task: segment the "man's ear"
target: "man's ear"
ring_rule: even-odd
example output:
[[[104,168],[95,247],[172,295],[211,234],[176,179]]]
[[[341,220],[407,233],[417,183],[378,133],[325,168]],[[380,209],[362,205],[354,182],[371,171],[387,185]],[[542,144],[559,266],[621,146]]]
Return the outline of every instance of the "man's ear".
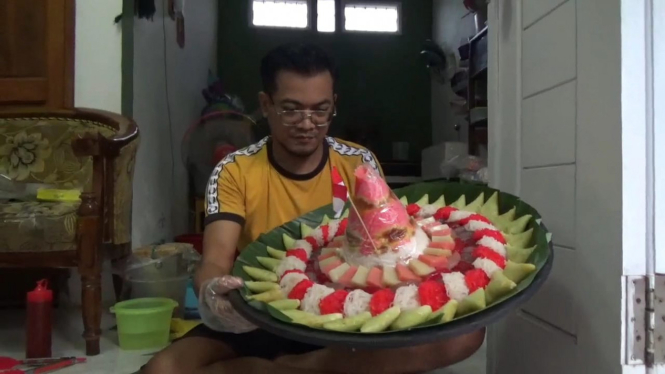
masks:
[[[263,116],[263,117],[267,117],[269,112],[270,108],[271,101],[269,95],[264,92],[259,92],[258,96],[259,102]]]
[[[336,104],[337,102],[338,96],[339,95],[335,94],[333,96],[333,103]]]

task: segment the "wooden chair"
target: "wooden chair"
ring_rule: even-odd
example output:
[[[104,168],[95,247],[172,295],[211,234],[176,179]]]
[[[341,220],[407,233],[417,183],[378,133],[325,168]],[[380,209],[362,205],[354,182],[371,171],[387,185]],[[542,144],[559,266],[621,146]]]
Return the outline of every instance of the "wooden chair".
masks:
[[[0,201],[0,266],[21,267],[77,267],[80,274],[82,285],[82,309],[87,356],[99,354],[101,329],[101,266],[104,258],[118,259],[131,254],[131,228],[132,182],[138,139],[138,128],[132,120],[112,113],[96,110],[77,109],[44,113],[0,113],[0,174],[18,186],[42,184],[62,189],[82,189],[80,202]]]

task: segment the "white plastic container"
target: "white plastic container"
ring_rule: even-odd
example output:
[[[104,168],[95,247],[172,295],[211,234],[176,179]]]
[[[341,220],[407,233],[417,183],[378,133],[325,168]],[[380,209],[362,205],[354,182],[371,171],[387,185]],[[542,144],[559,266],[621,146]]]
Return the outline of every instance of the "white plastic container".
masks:
[[[174,317],[183,317],[186,303],[186,297],[187,287],[190,277],[188,274],[174,277],[150,279],[137,279],[130,276],[126,277],[123,287],[123,300],[142,298],[166,298],[171,299],[178,303],[178,307],[174,310]]]

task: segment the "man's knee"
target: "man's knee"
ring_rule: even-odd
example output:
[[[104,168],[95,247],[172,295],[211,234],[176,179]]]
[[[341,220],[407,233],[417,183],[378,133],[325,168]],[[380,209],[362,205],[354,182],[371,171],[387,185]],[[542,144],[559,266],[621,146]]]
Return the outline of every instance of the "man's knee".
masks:
[[[191,374],[217,362],[231,359],[237,356],[233,350],[226,344],[217,340],[201,337],[192,336],[186,339],[176,341],[153,357],[142,371],[142,373],[151,374]]]
[[[188,374],[194,372],[194,368],[186,368],[182,367],[182,360],[179,361],[175,354],[166,349],[156,354],[141,371],[142,374]]]

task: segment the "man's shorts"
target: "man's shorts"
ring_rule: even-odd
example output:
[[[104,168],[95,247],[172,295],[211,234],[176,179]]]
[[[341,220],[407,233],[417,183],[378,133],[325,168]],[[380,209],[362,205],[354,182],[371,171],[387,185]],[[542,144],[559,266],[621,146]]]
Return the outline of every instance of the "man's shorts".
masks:
[[[202,337],[222,342],[226,344],[240,357],[257,357],[265,359],[272,360],[282,355],[287,355],[302,354],[322,349],[323,347],[294,341],[270,333],[261,329],[257,329],[247,333],[238,334],[218,332],[209,328],[202,323],[191,330],[186,334],[177,340],[186,339],[190,337]]]

